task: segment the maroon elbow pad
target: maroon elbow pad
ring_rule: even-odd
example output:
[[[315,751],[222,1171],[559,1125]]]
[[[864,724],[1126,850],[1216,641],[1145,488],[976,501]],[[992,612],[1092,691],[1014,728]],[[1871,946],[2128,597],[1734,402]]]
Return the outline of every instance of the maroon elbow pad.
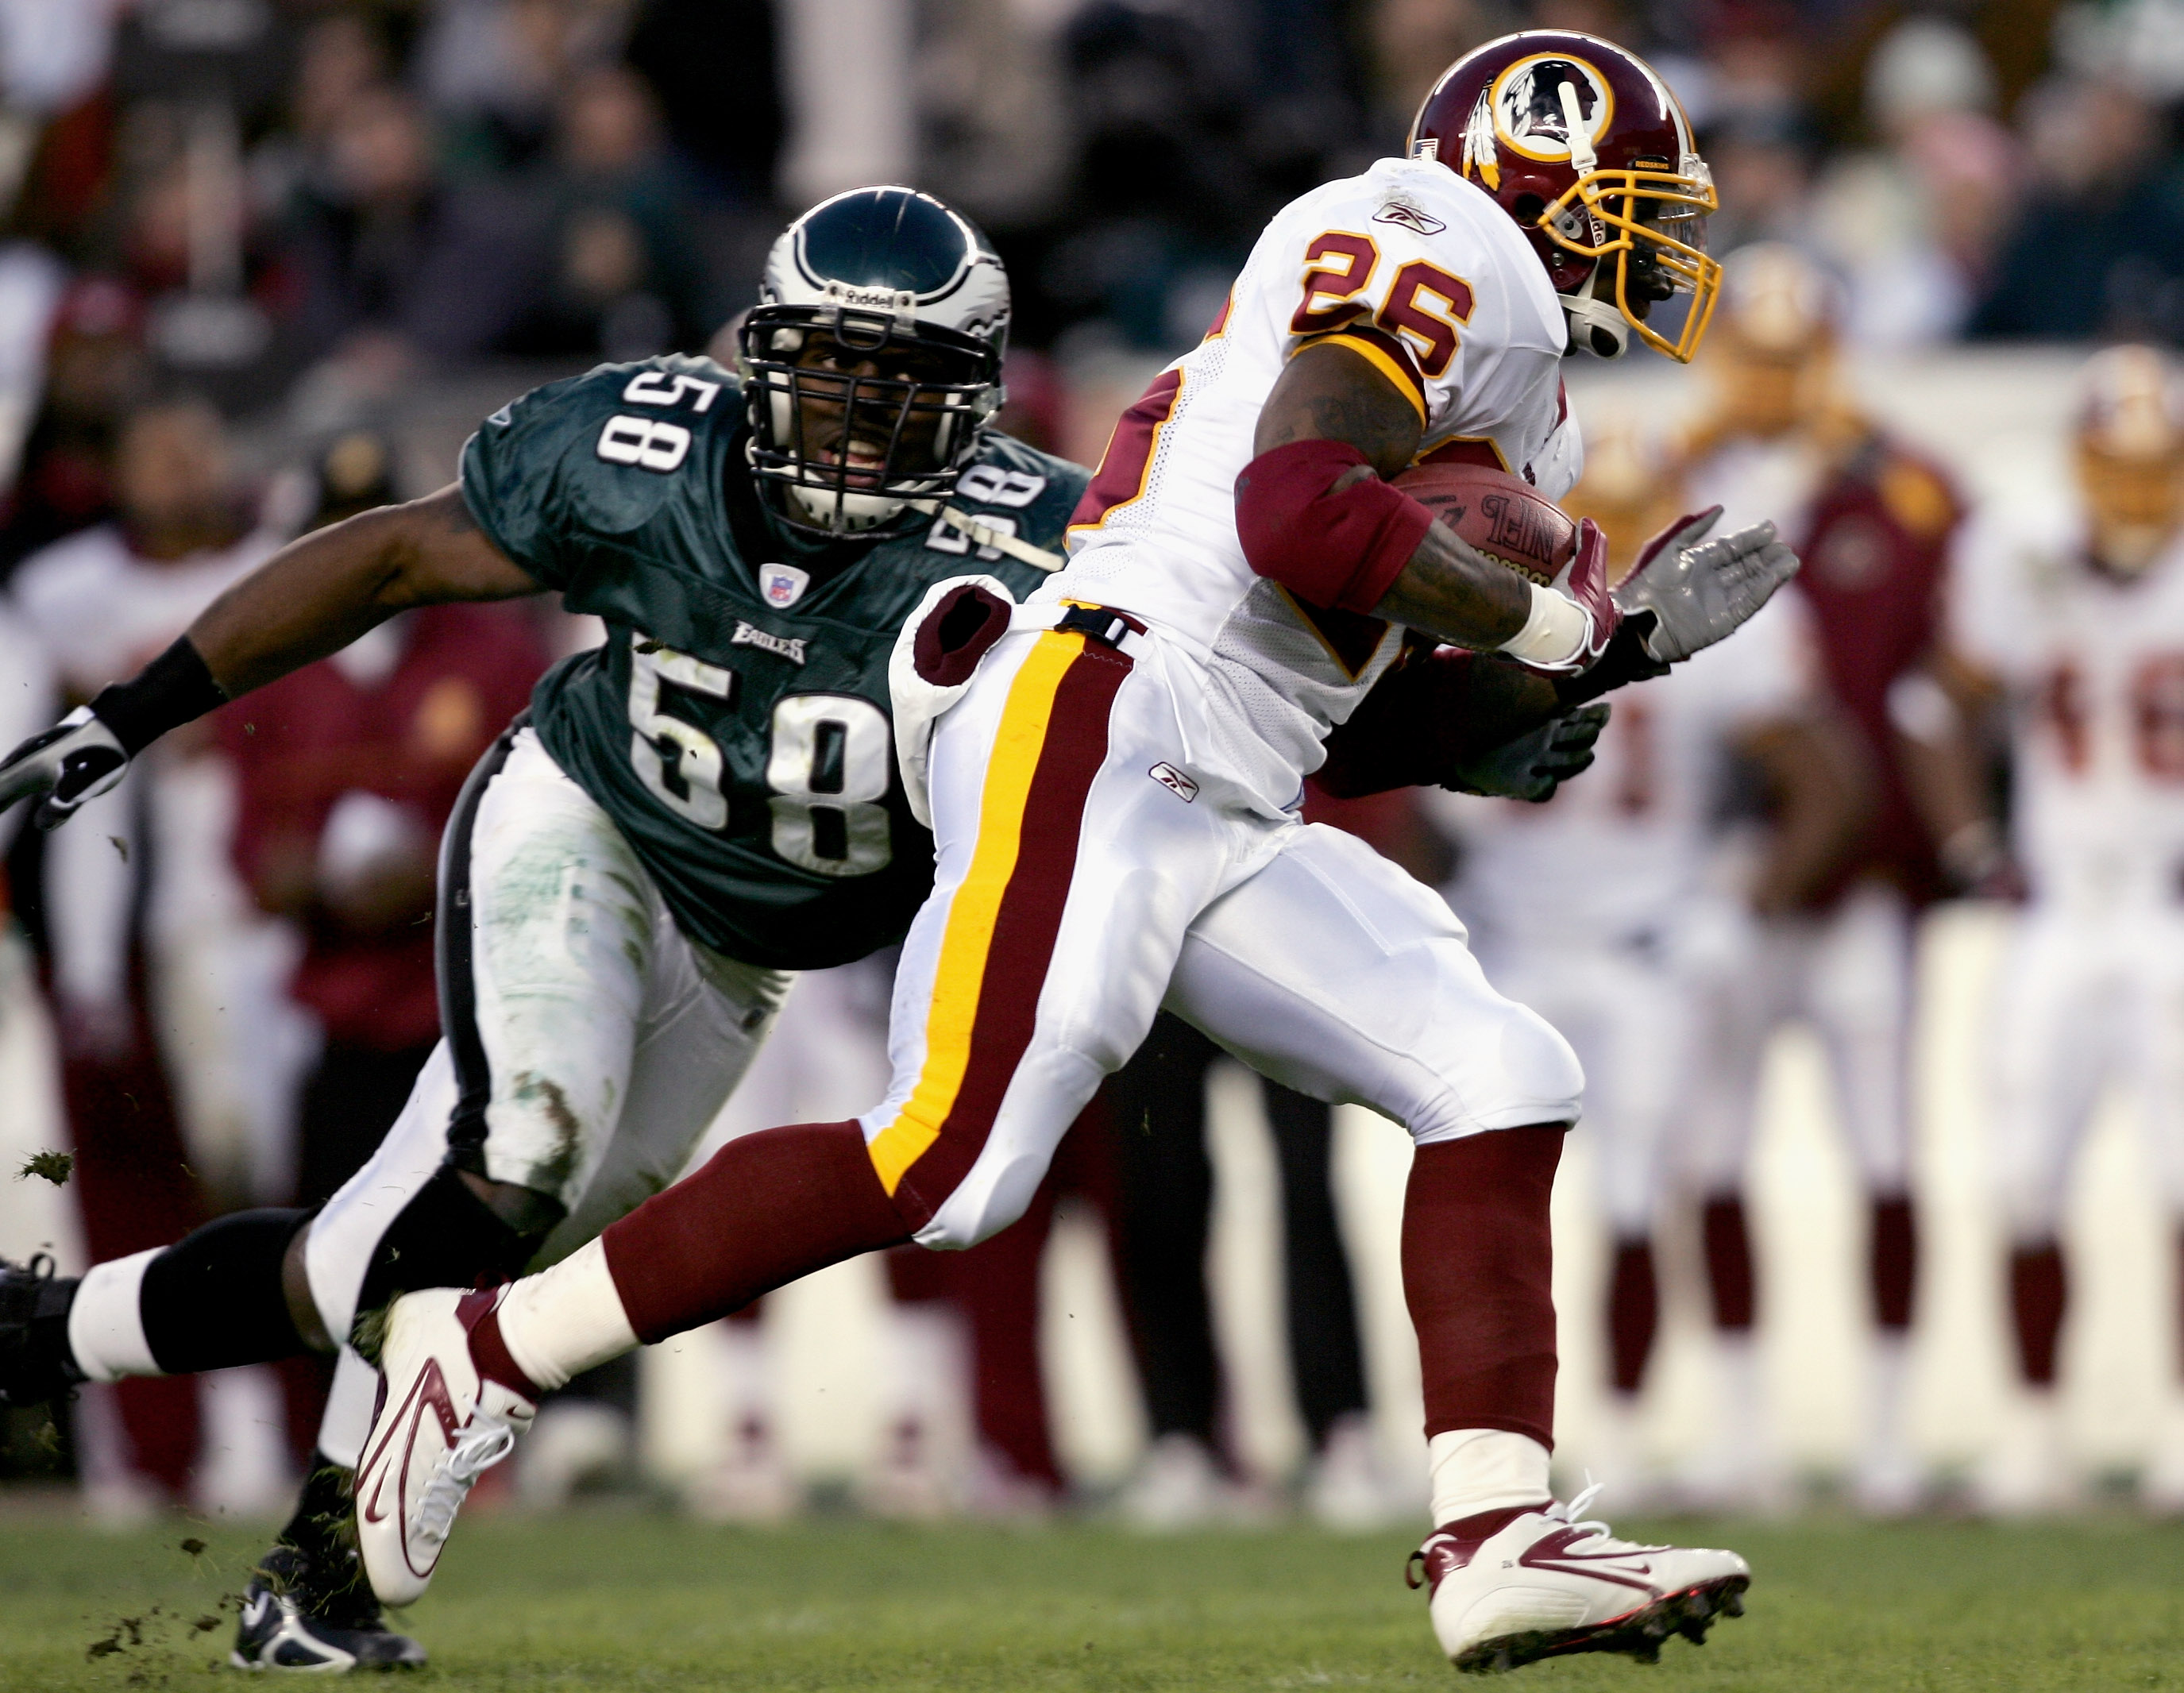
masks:
[[[1346,471],[1369,463],[1361,450],[1346,443],[1328,440],[1294,442],[1257,456],[1238,476],[1235,494],[1237,528],[1245,556],[1256,573],[1278,583],[1310,605],[1371,613],[1415,551],[1433,520],[1427,508],[1373,475],[1338,491],[1332,485]]]

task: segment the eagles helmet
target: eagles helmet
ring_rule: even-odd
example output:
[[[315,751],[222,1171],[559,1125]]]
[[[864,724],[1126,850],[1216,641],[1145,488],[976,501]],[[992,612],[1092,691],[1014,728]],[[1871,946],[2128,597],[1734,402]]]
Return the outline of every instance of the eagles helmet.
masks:
[[[749,462],[763,486],[779,491],[777,509],[796,528],[831,537],[872,531],[897,521],[916,503],[946,495],[972,458],[982,431],[1002,402],[1001,366],[1011,307],[1006,274],[989,242],[970,221],[933,197],[905,187],[855,189],[825,200],[794,220],[772,247],[756,305],[740,327],[738,363],[749,420]]]
[[[1452,64],[1424,99],[1409,133],[1409,156],[1437,160],[1485,190],[1528,232],[1566,312],[1572,348],[1613,358],[1626,350],[1631,332],[1669,357],[1688,363],[1702,339],[1721,281],[1720,265],[1706,253],[1706,218],[1719,207],[1715,188],[1681,106],[1657,73],[1639,57],[1609,42],[1574,31],[1535,29],[1485,43]],[[1691,301],[1673,342],[1646,322],[1652,306],[1680,292]]]

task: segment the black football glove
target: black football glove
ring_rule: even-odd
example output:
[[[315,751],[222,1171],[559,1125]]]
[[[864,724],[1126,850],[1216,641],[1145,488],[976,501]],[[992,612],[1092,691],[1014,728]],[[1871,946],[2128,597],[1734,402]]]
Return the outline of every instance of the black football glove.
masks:
[[[1596,742],[1609,720],[1610,706],[1594,703],[1557,716],[1538,728],[1474,755],[1446,774],[1445,786],[1456,791],[1541,803],[1552,798],[1560,783],[1582,773],[1594,760]]]
[[[20,743],[0,766],[0,812],[23,799],[43,795],[34,818],[40,829],[50,831],[66,822],[84,803],[114,788],[128,766],[131,757],[110,727],[86,706],[70,713],[60,724]]]

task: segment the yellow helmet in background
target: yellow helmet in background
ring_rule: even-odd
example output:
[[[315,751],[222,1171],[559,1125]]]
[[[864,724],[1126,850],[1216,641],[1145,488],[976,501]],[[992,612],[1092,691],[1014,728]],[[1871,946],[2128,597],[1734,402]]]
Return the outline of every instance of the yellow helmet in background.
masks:
[[[2082,372],[2075,438],[2076,467],[2087,519],[2089,549],[2098,565],[2118,575],[2137,575],[2153,563],[2184,521],[2184,393],[2176,366],[2164,352],[2142,344],[2108,348],[2088,361]]]
[[[1588,430],[1585,476],[1562,503],[1574,518],[1591,517],[1602,529],[1607,544],[1610,582],[1618,584],[1629,572],[1644,543],[1680,514],[1680,481],[1673,473],[1665,442],[1657,434],[1646,432],[1635,415],[1605,416]]]
[[[1741,248],[1724,260],[1724,289],[1708,343],[1697,365],[1708,377],[1709,395],[1702,433],[1716,439],[1740,437],[1780,437],[1841,407],[1834,376],[1841,310],[1840,289],[1827,273],[1793,246],[1764,242]]]

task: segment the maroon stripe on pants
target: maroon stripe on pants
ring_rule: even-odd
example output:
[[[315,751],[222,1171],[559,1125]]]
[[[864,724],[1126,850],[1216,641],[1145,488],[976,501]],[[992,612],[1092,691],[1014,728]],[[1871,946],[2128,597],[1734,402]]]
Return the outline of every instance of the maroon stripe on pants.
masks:
[[[1107,755],[1109,716],[1114,699],[1133,665],[1123,654],[1089,639],[1056,689],[1046,732],[1020,817],[1018,855],[997,913],[982,976],[966,1072],[938,1138],[905,1172],[893,1197],[912,1232],[923,1227],[968,1173],[984,1145],[1011,1081],[1033,1036],[1039,1000],[1072,881],[1087,794]]]

